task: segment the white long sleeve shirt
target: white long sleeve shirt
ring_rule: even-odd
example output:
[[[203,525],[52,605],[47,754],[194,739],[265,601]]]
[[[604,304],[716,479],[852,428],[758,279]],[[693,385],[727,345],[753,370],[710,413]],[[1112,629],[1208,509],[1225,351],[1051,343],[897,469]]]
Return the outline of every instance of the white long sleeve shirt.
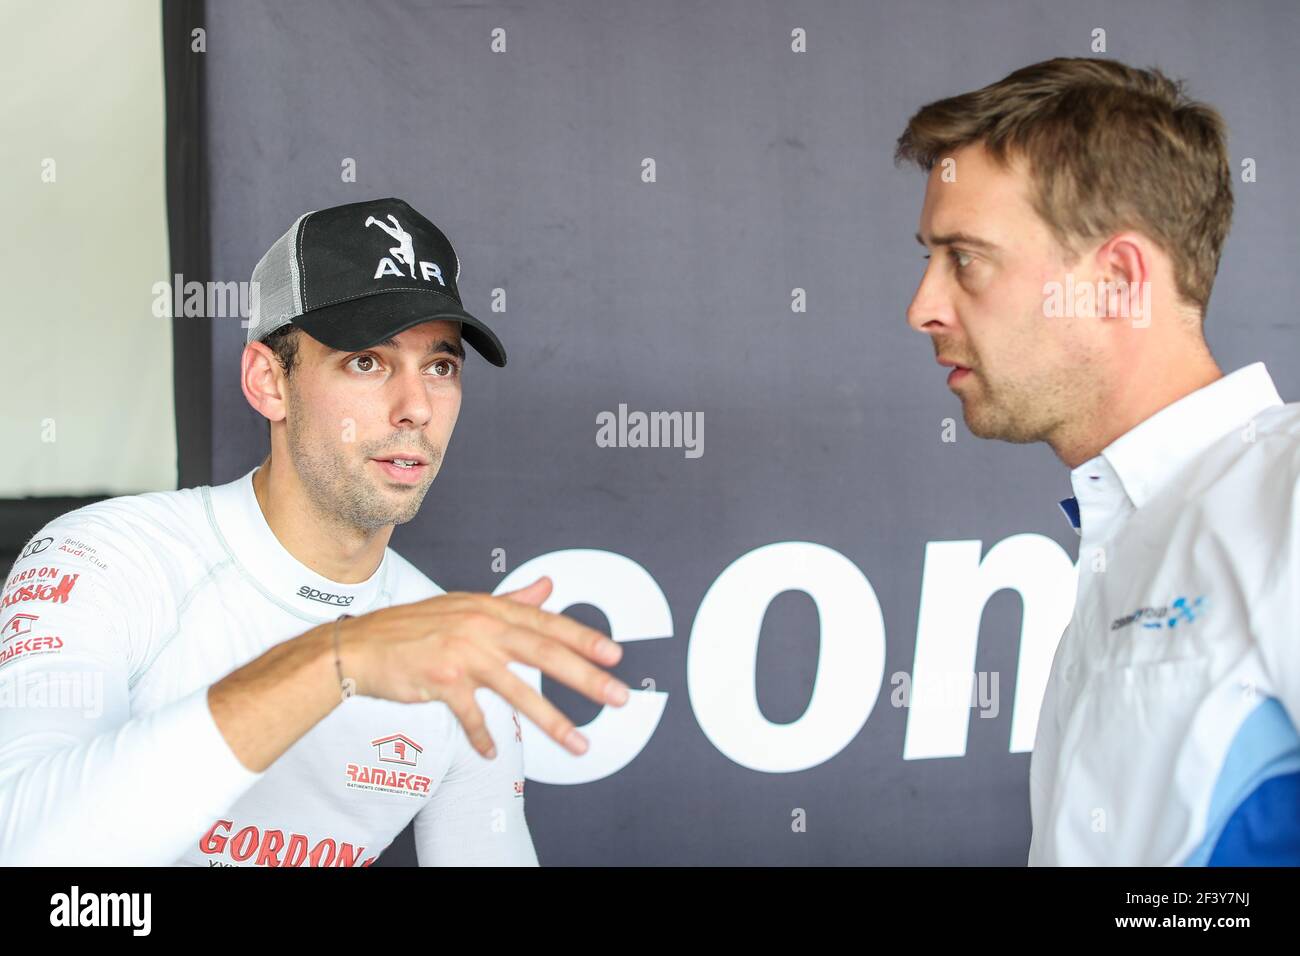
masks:
[[[261,774],[244,768],[222,737],[207,706],[207,687],[274,646],[346,613],[356,615],[441,594],[441,589],[390,548],[368,581],[342,585],[316,574],[286,551],[267,524],[252,488],[253,470],[227,485],[117,497],[54,518],[31,539],[7,577],[0,609],[0,865],[369,865],[413,818],[420,865],[537,865],[524,813],[522,745],[517,717],[506,701],[486,690],[477,693],[498,753],[487,761],[473,749],[450,709],[443,703],[404,704],[360,696],[348,697]]]
[[[1080,569],[1075,612],[1057,647],[1044,697],[1031,761],[1032,865],[1294,865],[1300,862],[1300,563],[1300,404],[1283,404],[1263,363],[1253,363],[1189,395],[1147,419],[1070,473],[1075,496],[1061,503],[1080,536]]]

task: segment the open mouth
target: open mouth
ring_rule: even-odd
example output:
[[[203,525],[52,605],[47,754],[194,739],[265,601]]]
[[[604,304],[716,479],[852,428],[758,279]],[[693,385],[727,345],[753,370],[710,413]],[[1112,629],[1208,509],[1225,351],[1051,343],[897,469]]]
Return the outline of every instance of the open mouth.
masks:
[[[395,481],[406,484],[418,483],[429,466],[423,461],[416,459],[393,458],[391,459],[372,459],[388,477]]]

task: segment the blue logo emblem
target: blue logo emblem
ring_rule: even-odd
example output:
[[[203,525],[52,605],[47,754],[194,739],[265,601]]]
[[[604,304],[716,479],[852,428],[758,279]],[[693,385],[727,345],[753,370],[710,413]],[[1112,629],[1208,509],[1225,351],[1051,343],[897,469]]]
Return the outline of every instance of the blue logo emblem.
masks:
[[[1180,595],[1168,605],[1159,607],[1143,607],[1112,622],[1111,630],[1117,630],[1134,623],[1139,623],[1143,629],[1173,629],[1181,623],[1185,626],[1189,625],[1205,615],[1208,609],[1208,599],[1202,595],[1192,599]]]
[[[1203,596],[1196,597],[1193,601],[1189,601],[1186,597],[1180,596],[1173,601],[1166,610],[1174,615],[1152,621],[1143,621],[1142,627],[1149,629],[1175,628],[1181,621],[1188,625],[1206,612],[1206,602]]]

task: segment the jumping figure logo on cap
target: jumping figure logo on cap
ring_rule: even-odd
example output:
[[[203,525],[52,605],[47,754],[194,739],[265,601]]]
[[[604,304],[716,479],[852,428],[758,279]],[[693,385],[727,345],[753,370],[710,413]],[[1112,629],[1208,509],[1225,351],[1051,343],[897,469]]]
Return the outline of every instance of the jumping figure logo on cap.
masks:
[[[429,219],[396,196],[341,205],[304,213],[273,243],[254,268],[252,286],[260,293],[250,305],[247,343],[259,342],[286,325],[293,324],[329,348],[349,352],[366,350],[418,324],[434,321],[459,322],[463,340],[498,368],[506,365],[505,349],[489,325],[465,310],[459,291],[460,261],[445,234]]]
[[[388,250],[391,255],[409,267],[411,279],[417,278],[415,270],[416,263],[412,235],[402,228],[395,216],[388,214],[386,218],[394,224],[390,227],[373,216],[368,216],[364,226],[376,225],[390,236],[398,245]],[[384,257],[380,260],[373,278],[378,279],[386,275],[402,277],[402,272],[391,258]],[[436,278],[440,285],[446,285],[438,265],[432,262],[420,261],[422,277],[426,282]]]

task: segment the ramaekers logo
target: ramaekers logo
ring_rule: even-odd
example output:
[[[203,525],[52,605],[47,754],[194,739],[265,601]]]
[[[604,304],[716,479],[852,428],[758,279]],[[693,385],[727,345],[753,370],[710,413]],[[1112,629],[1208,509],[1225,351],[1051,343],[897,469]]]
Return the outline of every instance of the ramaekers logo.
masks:
[[[63,639],[58,636],[43,636],[20,640],[16,640],[0,649],[0,668],[19,656],[31,656],[36,654],[58,652],[63,646]]]
[[[15,614],[0,627],[0,642],[6,643],[16,637],[24,635],[30,632],[35,622],[39,619],[39,615],[20,613]]]
[[[366,848],[325,837],[311,847],[309,837],[298,833],[289,833],[287,841],[284,831],[277,829],[260,830],[254,826],[246,826],[229,836],[234,824],[229,820],[218,820],[199,841],[199,850],[210,856],[226,857],[237,863],[251,862],[258,866],[280,867],[284,866],[341,867],[370,866],[377,857],[371,856],[361,861]],[[234,865],[217,860],[209,860],[211,866]]]
[[[349,788],[398,793],[416,797],[430,794],[431,778],[425,775],[403,771],[394,771],[383,768],[361,766],[350,762],[345,768],[348,781],[345,785]]]
[[[418,755],[422,753],[420,745],[404,734],[397,733],[371,741],[371,745],[377,749],[377,756],[380,761],[403,764],[410,766],[418,766]]]
[[[354,599],[352,596],[328,593],[306,586],[302,586],[297,593],[300,597],[336,606],[350,606]]]
[[[347,788],[400,793],[410,796],[428,795],[430,791],[431,778],[414,772],[389,770],[384,768],[362,766],[355,763],[348,763],[345,768],[348,779]],[[372,740],[370,745],[376,749],[376,758],[383,762],[402,764],[413,767],[417,766],[422,749],[419,744],[404,734],[396,733]]]

